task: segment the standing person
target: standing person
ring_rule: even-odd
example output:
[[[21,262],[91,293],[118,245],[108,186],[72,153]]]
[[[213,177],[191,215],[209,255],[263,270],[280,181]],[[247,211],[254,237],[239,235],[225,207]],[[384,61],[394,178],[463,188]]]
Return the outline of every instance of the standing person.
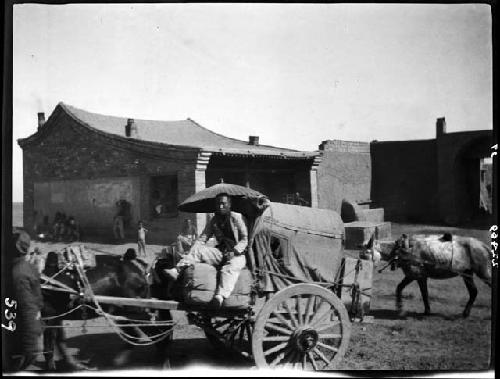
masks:
[[[121,205],[121,201],[116,201],[117,212],[114,217],[113,222],[113,233],[116,240],[122,240],[125,238],[124,233],[124,222],[123,209]]]
[[[80,229],[79,224],[78,224],[73,216],[70,216],[67,223],[66,229],[68,238],[72,241],[76,240],[80,240]]]
[[[206,226],[199,240],[192,247],[189,253],[185,255],[173,269],[165,270],[166,274],[172,279],[177,279],[180,270],[192,264],[200,262],[209,264],[217,267],[222,265],[221,272],[221,278],[212,301],[212,305],[217,308],[220,308],[224,300],[229,297],[235,286],[241,270],[245,267],[246,263],[245,251],[248,244],[248,233],[243,216],[239,213],[231,211],[231,199],[228,194],[222,193],[215,198],[216,208],[215,215]],[[206,246],[206,242],[211,236],[215,236],[217,243],[215,247]]]
[[[301,197],[299,192],[296,192],[294,196],[295,197],[294,202],[296,205],[305,206],[309,206],[309,202],[304,199]]]
[[[42,254],[42,253],[38,247],[35,247],[33,252],[30,256],[29,261],[37,270],[41,274],[45,266],[45,259]]]
[[[40,282],[40,275],[38,271],[29,261],[30,256],[29,252],[31,241],[30,237],[26,232],[22,231],[18,234],[14,234],[15,241],[15,248],[13,260],[12,273],[14,299],[17,301],[17,312],[15,320],[16,324],[14,347],[14,351],[17,355],[18,360],[14,365],[14,371],[19,371],[24,370],[35,361],[37,355],[41,352],[39,338],[42,334],[41,313],[43,305],[43,300]]]
[[[179,253],[182,254],[189,251],[191,247],[197,239],[197,232],[196,228],[193,224],[191,219],[184,219],[183,226],[181,232],[177,238],[177,248]]]
[[[144,229],[143,222],[139,220],[138,225],[138,250],[139,256],[143,255],[145,257],[147,256],[146,251],[146,234],[148,231],[145,227]]]

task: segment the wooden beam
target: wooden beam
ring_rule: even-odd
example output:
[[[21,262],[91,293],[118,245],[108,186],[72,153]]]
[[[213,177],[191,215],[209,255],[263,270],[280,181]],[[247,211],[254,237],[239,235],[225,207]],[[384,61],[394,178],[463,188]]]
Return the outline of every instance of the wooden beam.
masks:
[[[95,295],[94,298],[98,303],[107,304],[111,304],[119,306],[133,306],[141,308],[161,309],[168,310],[174,310],[183,309],[179,307],[180,302],[169,300],[150,299],[140,298],[132,298],[116,297],[99,295]]]

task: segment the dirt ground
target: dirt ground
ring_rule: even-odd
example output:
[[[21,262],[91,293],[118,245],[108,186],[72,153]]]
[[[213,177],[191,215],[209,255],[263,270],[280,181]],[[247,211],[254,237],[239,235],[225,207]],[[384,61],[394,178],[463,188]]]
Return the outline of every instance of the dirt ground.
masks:
[[[404,291],[404,306],[408,313],[405,318],[398,317],[395,311],[395,288],[403,277],[402,271],[392,271],[388,269],[380,273],[374,271],[373,289],[370,314],[374,317],[373,323],[353,323],[351,339],[348,350],[338,369],[343,370],[437,370],[467,371],[487,370],[490,365],[492,342],[492,290],[477,279],[478,295],[470,316],[467,320],[460,317],[468,297],[468,293],[462,279],[458,277],[445,280],[429,280],[429,294],[432,315],[423,317],[424,308],[417,283],[410,284]],[[113,366],[113,359],[118,353],[123,344],[117,335],[113,334],[102,318],[85,322],[66,321],[68,344],[75,356],[100,370],[131,369],[146,369],[161,370],[162,364],[154,347],[138,347],[133,350],[129,362],[124,367]],[[173,312],[174,320],[178,322],[168,353],[172,370],[183,370],[194,367],[204,367],[208,369],[253,369],[253,362],[229,356],[223,352],[213,348],[198,327],[188,324],[184,312]],[[458,235],[474,236],[489,243],[489,232],[485,230],[452,228],[423,225],[393,224],[392,229],[393,239],[404,233],[440,233],[448,231]],[[136,244],[113,245],[85,242],[86,246],[99,252],[111,254],[123,254],[128,247],[136,248]],[[61,248],[66,245],[35,242],[43,253]],[[161,251],[162,246],[148,246],[149,259]],[[40,370],[43,364],[40,359],[31,369]]]

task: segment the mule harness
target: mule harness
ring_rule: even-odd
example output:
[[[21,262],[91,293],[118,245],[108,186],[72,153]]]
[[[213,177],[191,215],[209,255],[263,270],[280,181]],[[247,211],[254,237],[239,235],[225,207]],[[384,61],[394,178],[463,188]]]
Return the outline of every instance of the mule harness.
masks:
[[[82,297],[87,301],[93,302],[93,305],[83,304],[79,304],[68,311],[55,316],[45,317],[40,319],[44,321],[48,321],[66,316],[81,308],[88,308],[93,310],[99,315],[104,317],[107,322],[119,337],[124,341],[129,344],[137,346],[148,346],[159,342],[167,338],[173,333],[173,329],[176,323],[172,321],[163,321],[157,322],[154,318],[150,320],[131,319],[123,316],[115,316],[104,311],[99,303],[96,299],[84,269],[82,259],[78,254],[74,254],[77,260],[76,264],[68,263],[61,270],[51,277],[48,277],[42,274],[41,277],[43,281],[54,286],[48,286],[42,283],[42,288],[55,291],[65,292]],[[84,291],[79,292],[55,279],[54,278],[72,265],[76,268],[79,278],[83,285],[80,289]],[[163,327],[170,327],[166,330],[153,335],[147,335],[139,329],[142,327]],[[140,336],[132,335],[124,331],[122,327],[132,327]],[[45,326],[48,328],[61,328],[66,326]],[[124,321],[127,322],[120,327],[117,321]]]

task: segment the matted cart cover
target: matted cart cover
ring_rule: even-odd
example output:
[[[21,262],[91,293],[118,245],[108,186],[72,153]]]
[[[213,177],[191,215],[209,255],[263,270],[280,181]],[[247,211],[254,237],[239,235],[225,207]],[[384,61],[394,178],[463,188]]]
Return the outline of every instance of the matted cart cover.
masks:
[[[249,252],[253,264],[260,279],[260,285],[263,291],[276,291],[298,282],[319,282],[338,283],[341,265],[344,252],[342,242],[344,231],[344,225],[339,214],[331,210],[305,207],[272,202],[262,215],[256,219],[251,238]]]

